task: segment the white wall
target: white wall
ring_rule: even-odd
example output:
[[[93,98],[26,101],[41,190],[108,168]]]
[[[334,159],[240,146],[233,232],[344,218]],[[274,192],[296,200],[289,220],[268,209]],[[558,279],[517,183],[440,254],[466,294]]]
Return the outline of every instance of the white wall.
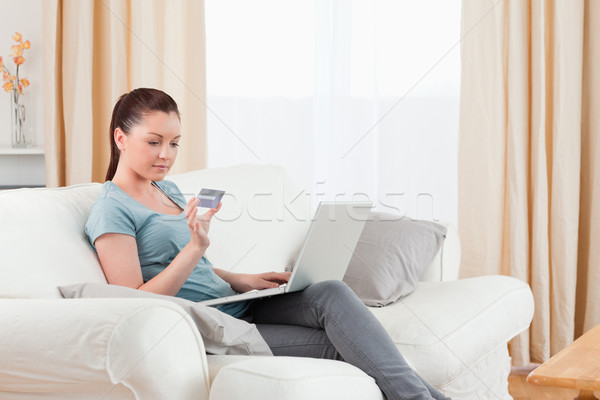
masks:
[[[0,0],[0,10],[2,10],[2,20],[0,24],[0,55],[12,74],[16,73],[16,67],[10,56],[10,47],[15,43],[12,37],[15,32],[21,33],[24,39],[30,41],[32,47],[24,52],[26,62],[20,67],[19,78],[27,78],[30,82],[30,86],[24,90],[32,120],[31,124],[33,140],[33,146],[44,146],[43,117],[43,65],[42,0]],[[45,185],[44,158],[42,154],[32,155],[0,154],[0,187],[25,186]],[[0,148],[11,146],[10,130],[11,128],[9,95],[1,87],[4,82],[0,82],[0,144]]]
[[[12,36],[15,32],[21,33],[24,39],[31,41],[31,48],[25,51],[24,56],[26,60],[20,69],[20,78],[28,78],[31,84],[28,88],[24,88],[24,93],[28,97],[32,115],[33,144],[38,147],[44,144],[43,125],[43,89],[42,85],[43,71],[42,60],[43,56],[42,21],[42,0],[0,0],[0,9],[3,15],[0,25],[0,55],[13,74],[17,71],[10,56],[10,48],[14,43]],[[10,146],[10,130],[9,95],[2,89],[0,95],[0,146]]]

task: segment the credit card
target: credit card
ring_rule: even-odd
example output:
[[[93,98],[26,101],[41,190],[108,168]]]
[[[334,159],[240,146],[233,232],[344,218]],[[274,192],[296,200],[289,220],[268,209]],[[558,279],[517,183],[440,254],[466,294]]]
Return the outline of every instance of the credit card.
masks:
[[[198,206],[208,208],[217,208],[220,201],[225,193],[225,191],[205,188],[202,188],[197,196],[200,201]]]

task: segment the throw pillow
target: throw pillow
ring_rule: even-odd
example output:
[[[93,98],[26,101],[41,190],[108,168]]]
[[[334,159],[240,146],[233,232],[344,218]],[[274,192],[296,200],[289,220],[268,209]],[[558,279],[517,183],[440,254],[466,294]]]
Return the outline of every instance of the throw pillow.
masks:
[[[190,315],[197,327],[203,339],[206,351],[210,354],[263,355],[273,355],[269,347],[260,334],[255,325],[233,317],[214,308],[181,298],[172,296],[161,295],[126,287],[116,285],[93,283],[78,284],[58,287],[64,298],[154,298],[163,299],[178,304]]]
[[[412,292],[417,285],[422,275],[441,247],[446,234],[446,227],[429,221],[414,220],[386,213],[372,212],[362,232],[343,280],[350,286],[365,304],[371,306],[385,306]]]

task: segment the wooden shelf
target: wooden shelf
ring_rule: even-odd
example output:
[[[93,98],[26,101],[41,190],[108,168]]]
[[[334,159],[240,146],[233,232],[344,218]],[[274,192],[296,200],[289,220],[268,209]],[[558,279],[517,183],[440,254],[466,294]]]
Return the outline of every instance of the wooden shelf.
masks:
[[[45,155],[45,148],[41,146],[36,146],[29,148],[13,148],[8,146],[0,147],[0,155]]]

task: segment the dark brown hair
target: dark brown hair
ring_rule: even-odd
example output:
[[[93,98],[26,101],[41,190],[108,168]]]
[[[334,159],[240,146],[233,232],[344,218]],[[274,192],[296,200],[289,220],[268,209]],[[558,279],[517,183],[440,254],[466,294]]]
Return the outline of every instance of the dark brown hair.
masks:
[[[111,156],[109,165],[106,176],[106,181],[112,180],[116,172],[120,156],[120,152],[114,139],[114,132],[119,127],[125,134],[129,134],[132,128],[141,123],[143,119],[147,114],[158,111],[161,111],[166,113],[175,112],[180,119],[180,114],[176,102],[167,94],[160,90],[149,88],[139,88],[120,96],[113,109],[109,132],[109,138],[111,145]]]

